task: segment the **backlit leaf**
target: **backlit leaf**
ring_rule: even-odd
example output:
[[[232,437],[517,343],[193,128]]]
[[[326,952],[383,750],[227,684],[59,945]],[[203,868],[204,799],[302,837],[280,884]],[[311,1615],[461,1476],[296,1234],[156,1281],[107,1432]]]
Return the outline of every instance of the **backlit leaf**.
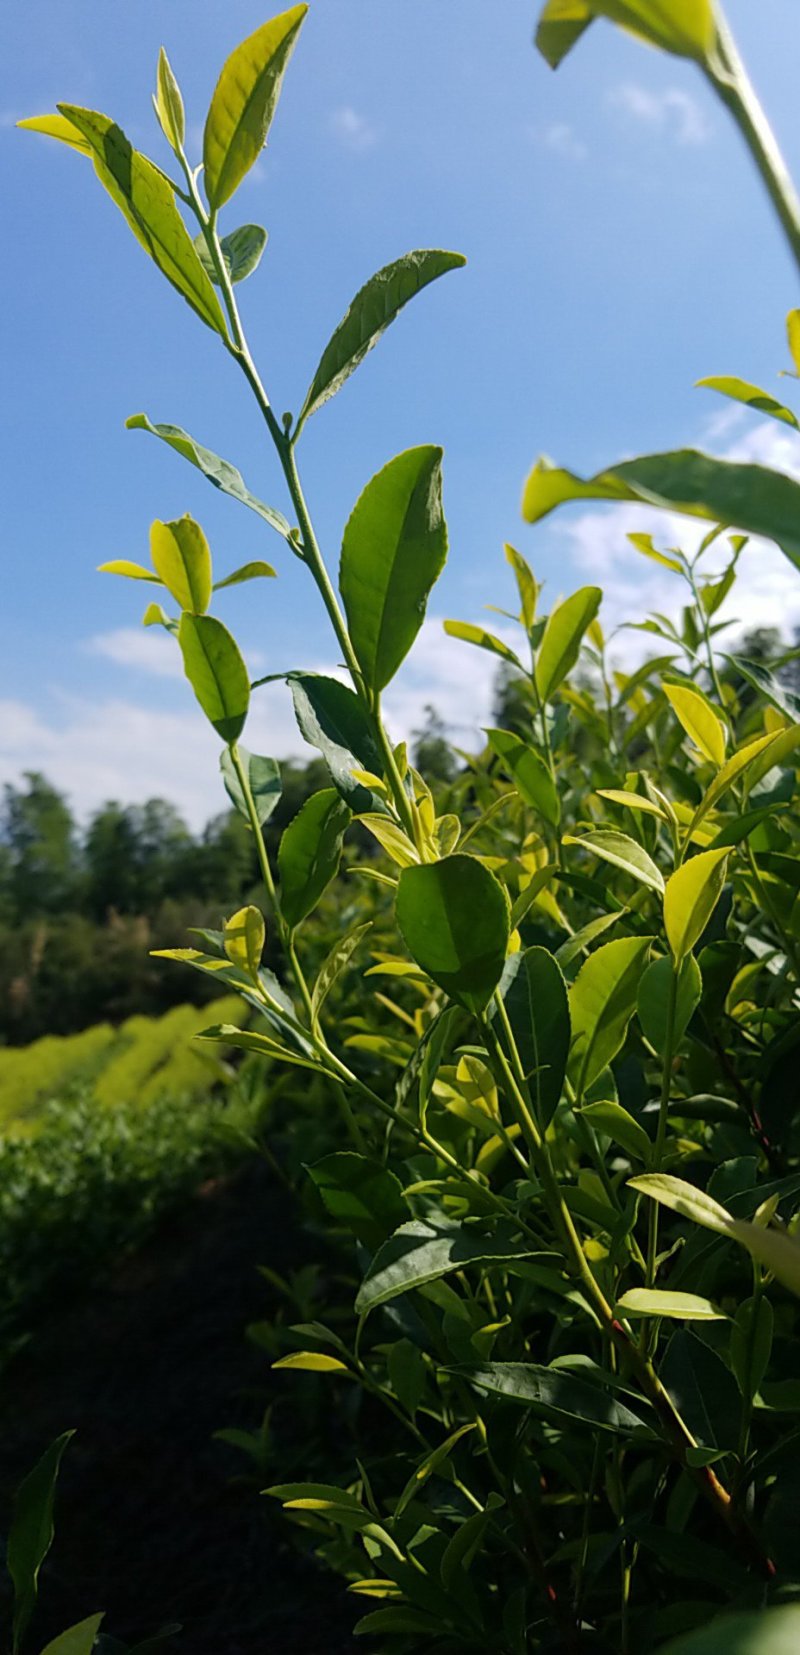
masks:
[[[704,931],[722,893],[730,850],[724,848],[702,852],[692,857],[673,873],[667,883],[664,899],[664,918],[667,935],[674,959],[679,964],[692,950]]]
[[[238,756],[240,763],[246,774],[258,821],[262,827],[272,814],[281,796],[281,780],[279,767],[274,759],[251,754],[245,748],[238,746]],[[226,791],[239,813],[249,821],[249,811],[230,752],[227,747],[220,757],[220,766]]]
[[[347,1373],[351,1370],[339,1359],[325,1353],[300,1351],[289,1354],[271,1364],[273,1370],[294,1370],[318,1373]]]
[[[185,136],[185,114],[181,92],[165,51],[162,45],[159,53],[155,99],[156,113],[163,133],[174,152],[178,154],[182,148]]]
[[[648,1164],[653,1147],[646,1131],[623,1107],[613,1100],[592,1102],[583,1106],[580,1112],[583,1119],[587,1120],[591,1127],[607,1136],[644,1164]]]
[[[580,589],[562,602],[548,617],[536,657],[535,680],[540,699],[545,703],[564,680],[577,661],[584,634],[597,614],[602,596],[600,588],[590,586]]]
[[[664,892],[664,880],[659,869],[641,845],[624,833],[609,829],[598,829],[580,836],[564,835],[562,843],[581,847],[589,853],[620,868],[636,880],[660,894]]]
[[[204,614],[210,601],[212,586],[212,570],[210,549],[202,528],[187,514],[180,519],[166,523],[156,520],[150,527],[150,549],[154,569],[181,609],[200,615]]]
[[[163,175],[148,159],[133,148],[120,128],[104,114],[62,103],[58,109],[80,132],[90,145],[94,165],[99,179],[123,214],[137,239],[172,285],[177,289],[206,324],[224,338],[228,335],[219,302],[176,205],[172,189]]]
[[[483,627],[454,620],[444,620],[444,631],[450,636],[469,643],[501,658],[519,670],[523,670],[519,659],[507,644]]]
[[[95,1614],[72,1626],[47,1644],[41,1652],[41,1655],[90,1655],[95,1646],[99,1629],[104,1618],[103,1613]]]
[[[267,231],[261,226],[254,224],[245,224],[222,238],[219,245],[223,261],[231,280],[235,284],[244,280],[258,267],[268,240]],[[221,281],[202,232],[194,240],[198,255],[212,283],[218,287]]]
[[[257,981],[266,938],[266,929],[263,916],[258,908],[250,904],[237,911],[224,925],[223,933],[225,953],[232,964]]]
[[[709,1300],[701,1296],[685,1292],[637,1289],[627,1291],[617,1302],[616,1309],[627,1317],[651,1316],[664,1317],[686,1321],[703,1321],[724,1319],[725,1313],[712,1304]]]
[[[629,1020],[635,1009],[639,982],[652,941],[651,937],[618,939],[604,945],[586,959],[569,993],[572,1028],[572,1048],[570,1058],[570,1072],[579,1095],[583,1094],[593,1081],[609,1064],[623,1044]]]
[[[214,486],[252,509],[285,539],[289,537],[290,527],[286,519],[254,496],[246,486],[237,468],[199,443],[180,427],[169,424],[153,424],[146,414],[140,413],[126,419],[126,429],[143,429],[157,437],[199,470]]]
[[[798,419],[788,408],[758,386],[734,376],[710,376],[696,382],[697,386],[714,390],[731,399],[798,429]]]
[[[275,569],[263,560],[255,560],[244,564],[222,579],[214,583],[213,590],[217,591],[232,586],[248,582],[253,579],[274,577],[276,573]]]
[[[209,205],[214,212],[230,198],[263,149],[279,97],[284,73],[308,8],[302,3],[273,18],[257,29],[238,46],[226,61],[213,94],[205,126],[203,146],[204,184]]]
[[[561,503],[578,500],[640,501],[773,539],[793,563],[800,568],[800,484],[787,475],[753,464],[720,460],[692,449],[643,456],[627,461],[585,480],[541,458],[527,478],[523,499],[523,515],[528,522],[539,521]]]
[[[423,623],[428,596],[446,561],[447,535],[441,499],[441,448],[425,446],[408,450],[391,460],[367,485],[356,504],[344,532],[340,568],[340,586],[353,647],[370,692],[377,695],[392,678],[411,647]]]
[[[206,615],[195,615],[184,612],[181,617],[178,638],[183,656],[185,671],[200,706],[219,735],[228,744],[236,741],[244,725],[249,704],[250,686],[246,665],[230,632],[216,618]]]
[[[21,129],[33,131],[53,138],[89,157],[93,155],[92,146],[79,129],[62,114],[54,113],[22,119],[16,123]]]
[[[703,696],[697,691],[687,686],[663,682],[662,688],[679,721],[695,745],[709,761],[719,768],[724,764],[727,737],[724,724]]]
[[[505,961],[509,932],[509,911],[505,894],[493,875],[477,859],[458,853],[436,863],[407,868],[401,873],[397,893],[397,921],[408,950],[419,966],[454,999],[471,1011],[482,1012],[499,982]]]
[[[326,347],[306,397],[297,422],[295,438],[305,420],[333,396],[360,364],[407,302],[431,282],[450,270],[463,266],[467,260],[460,254],[438,250],[424,249],[410,252],[380,270],[360,289]]]

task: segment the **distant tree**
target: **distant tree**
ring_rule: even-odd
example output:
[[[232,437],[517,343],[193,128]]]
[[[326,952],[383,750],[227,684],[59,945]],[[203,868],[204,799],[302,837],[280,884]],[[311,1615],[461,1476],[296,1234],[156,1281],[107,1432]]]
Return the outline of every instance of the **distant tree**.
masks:
[[[532,718],[531,693],[526,681],[515,669],[505,664],[500,666],[494,681],[491,716],[493,724],[497,728],[513,730],[529,730]]]
[[[53,913],[70,906],[78,897],[79,861],[75,823],[65,798],[54,789],[39,772],[25,772],[25,787],[6,783],[0,823],[0,843],[3,847],[6,876],[12,886],[14,911],[27,915]]]
[[[412,756],[414,765],[429,785],[438,782],[447,784],[453,780],[457,769],[456,759],[447,739],[446,725],[433,704],[427,704],[424,709],[425,723],[422,729],[412,732]]]

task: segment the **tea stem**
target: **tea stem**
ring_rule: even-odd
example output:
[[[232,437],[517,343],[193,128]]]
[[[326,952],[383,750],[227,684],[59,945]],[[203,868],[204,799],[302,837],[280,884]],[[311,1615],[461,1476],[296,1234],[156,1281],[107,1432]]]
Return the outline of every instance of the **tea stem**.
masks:
[[[721,17],[718,22],[718,48],[716,59],[706,64],[706,72],[713,87],[734,118],[749,148],[784,231],[795,264],[800,271],[800,202],[787,166],[768,119],[755,91],[727,21]]]

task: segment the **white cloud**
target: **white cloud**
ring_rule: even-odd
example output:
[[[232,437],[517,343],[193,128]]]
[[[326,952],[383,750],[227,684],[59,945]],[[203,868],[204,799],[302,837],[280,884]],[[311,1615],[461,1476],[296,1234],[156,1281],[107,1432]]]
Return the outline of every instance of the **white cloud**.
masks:
[[[671,87],[657,93],[637,83],[626,82],[608,92],[607,102],[610,107],[619,110],[633,121],[669,135],[678,145],[695,146],[708,142],[711,136],[711,129],[704,112],[694,98],[682,89]]]
[[[344,147],[354,152],[361,153],[373,147],[378,142],[378,130],[369,119],[350,105],[344,105],[333,111],[330,120],[331,128]]]
[[[174,639],[169,637],[161,627],[147,628],[123,627],[95,635],[86,641],[85,647],[88,652],[103,657],[124,668],[142,671],[151,675],[181,680],[184,676],[182,659]],[[262,651],[255,649],[244,650],[249,665],[254,672],[259,671],[266,663],[266,658]]]
[[[103,700],[55,694],[41,711],[22,701],[0,701],[0,781],[18,781],[24,770],[41,770],[68,798],[81,819],[110,798],[132,804],[159,795],[173,802],[195,830],[227,805],[218,770],[220,742],[193,701],[187,685],[185,700],[175,708],[152,710],[113,693]],[[438,618],[425,621],[414,651],[385,696],[387,720],[395,741],[424,726],[424,707],[431,702],[447,723],[453,742],[468,747],[479,744],[479,728],[489,720],[496,659],[447,637]],[[313,756],[296,728],[289,689],[281,681],[255,691],[243,740],[250,749],[282,759]],[[181,676],[179,659],[166,637],[121,628],[90,640],[89,647],[126,671],[135,666],[161,677]],[[321,660],[309,669],[344,678],[343,669]],[[151,646],[165,644],[166,653]]]
[[[579,139],[572,126],[564,122],[560,122],[549,125],[543,132],[533,128],[532,137],[545,148],[566,159],[577,161],[585,160],[588,153],[586,145]]]

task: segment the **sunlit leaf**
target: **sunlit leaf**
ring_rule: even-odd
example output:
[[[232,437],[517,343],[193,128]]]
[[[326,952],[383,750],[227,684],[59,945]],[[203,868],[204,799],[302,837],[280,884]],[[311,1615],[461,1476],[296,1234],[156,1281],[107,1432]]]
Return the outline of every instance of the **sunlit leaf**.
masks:
[[[724,764],[727,735],[725,726],[703,695],[688,686],[665,682],[662,686],[664,692],[681,724],[695,745],[709,761],[719,768]]]
[[[542,702],[547,702],[577,662],[584,634],[597,613],[602,596],[600,588],[590,586],[580,589],[558,605],[548,618],[536,657],[535,678],[537,691]]]
[[[631,877],[660,894],[664,892],[664,881],[660,870],[640,844],[624,833],[611,829],[597,829],[579,836],[564,835],[562,843],[577,846],[624,871]]]
[[[263,916],[257,907],[250,905],[239,910],[224,923],[223,932],[225,953],[232,964],[257,981],[266,938],[266,929]]]
[[[607,1067],[622,1045],[629,1020],[635,1009],[639,982],[653,938],[630,937],[615,940],[596,950],[584,963],[569,993],[572,1028],[572,1048],[570,1058],[570,1069],[578,1094],[582,1095],[596,1077]]]
[[[249,702],[250,689],[249,674],[233,637],[220,621],[208,615],[195,615],[184,612],[181,617],[178,635],[186,674],[202,709],[221,738],[229,744],[237,740],[245,723]]]
[[[724,1319],[725,1313],[702,1296],[683,1292],[640,1289],[631,1289],[617,1300],[616,1309],[627,1317],[649,1316],[670,1318],[685,1321],[704,1321]]]
[[[238,759],[247,777],[250,792],[259,824],[263,826],[271,816],[281,796],[281,780],[279,767],[274,759],[251,754],[245,748],[238,746]],[[249,810],[230,751],[227,747],[220,757],[220,766],[226,791],[240,815],[249,821]]]
[[[157,68],[156,92],[154,99],[157,117],[163,133],[174,152],[178,155],[182,148],[185,136],[185,113],[181,92],[165,51],[162,45],[160,50]]]
[[[309,797],[283,833],[278,852],[281,906],[286,922],[294,928],[311,912],[338,871],[345,832],[351,818],[351,812],[335,789],[323,789]]]
[[[555,783],[548,767],[533,746],[512,732],[504,729],[486,729],[486,734],[491,748],[501,761],[503,767],[510,776],[522,798],[537,811],[552,826],[557,826],[560,819],[560,803]]]
[[[692,950],[704,931],[722,893],[730,851],[725,848],[699,853],[686,862],[672,875],[667,883],[664,900],[664,918],[667,935],[674,958],[679,964]]]
[[[146,414],[140,413],[126,419],[127,429],[142,429],[157,437],[199,470],[214,486],[249,507],[267,522],[285,539],[289,539],[290,527],[286,519],[254,496],[246,486],[237,468],[199,443],[180,427],[169,424],[153,424]]]
[[[267,231],[261,226],[254,224],[245,224],[222,238],[219,245],[223,261],[231,280],[235,284],[244,280],[258,267],[268,240]],[[198,255],[212,283],[220,286],[220,278],[214,261],[208,248],[204,235],[200,233],[194,242]]]
[[[667,1038],[668,1008],[671,986],[675,968],[669,956],[650,962],[640,981],[637,1006],[639,1019],[646,1038],[660,1056],[665,1053]],[[702,979],[699,965],[693,955],[687,953],[680,966],[672,1036],[672,1050],[676,1051],[702,995]]]
[[[166,523],[156,520],[150,527],[150,549],[154,569],[181,609],[197,615],[205,614],[210,600],[212,587],[212,570],[210,550],[205,536],[199,524],[187,514],[180,519]]]
[[[99,1613],[91,1616],[72,1626],[47,1644],[41,1652],[41,1655],[90,1655],[95,1646],[98,1633],[105,1615]]]
[[[365,1315],[399,1295],[475,1264],[501,1263],[532,1256],[530,1245],[506,1224],[485,1233],[473,1226],[431,1218],[406,1222],[380,1247],[367,1272],[356,1299],[355,1310],[358,1315]]]
[[[800,428],[796,416],[783,404],[758,386],[734,376],[710,376],[696,382],[698,387],[714,390],[734,401],[742,403],[756,411],[767,415],[796,429]]]
[[[247,37],[227,59],[213,94],[205,126],[203,145],[204,183],[209,204],[214,212],[231,197],[262,151],[278,101],[284,74],[308,8],[302,3],[269,20]]]

